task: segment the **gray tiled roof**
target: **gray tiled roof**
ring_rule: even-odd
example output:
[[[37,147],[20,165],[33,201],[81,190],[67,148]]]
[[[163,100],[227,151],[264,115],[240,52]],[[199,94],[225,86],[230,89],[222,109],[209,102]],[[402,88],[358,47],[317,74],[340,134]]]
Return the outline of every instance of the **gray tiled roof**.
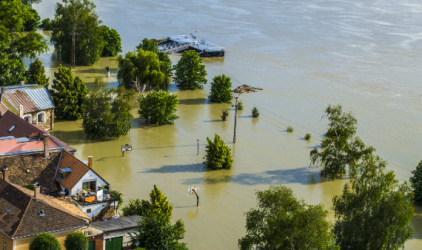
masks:
[[[4,86],[6,94],[10,93],[14,93],[17,91],[23,92],[24,93],[30,98],[34,105],[36,105],[40,110],[44,110],[54,108],[54,105],[50,95],[46,86],[44,86],[36,84],[25,84],[24,86],[18,85]]]
[[[107,232],[116,231],[120,230],[133,228],[138,226],[138,220],[139,222],[142,218],[138,215],[131,215],[133,216],[122,217],[115,219],[108,220],[95,222],[91,223],[90,226],[103,231],[103,232]]]

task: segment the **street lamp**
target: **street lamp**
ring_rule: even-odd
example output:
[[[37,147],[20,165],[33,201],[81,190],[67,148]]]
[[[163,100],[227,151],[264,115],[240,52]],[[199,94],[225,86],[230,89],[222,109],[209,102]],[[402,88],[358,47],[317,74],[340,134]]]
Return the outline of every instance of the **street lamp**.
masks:
[[[150,124],[150,120],[151,116],[148,116],[148,129],[149,131]]]

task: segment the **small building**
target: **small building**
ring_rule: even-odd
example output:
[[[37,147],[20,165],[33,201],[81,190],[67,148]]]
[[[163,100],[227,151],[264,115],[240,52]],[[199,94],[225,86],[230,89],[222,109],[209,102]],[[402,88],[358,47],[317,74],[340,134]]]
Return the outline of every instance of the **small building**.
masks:
[[[1,86],[0,101],[0,111],[1,115],[5,114],[8,110],[19,116],[30,123],[38,126],[46,130],[50,130],[54,129],[54,104],[48,90],[47,85],[27,84],[22,83],[21,85]]]
[[[40,193],[40,187],[35,187],[34,191],[8,182],[8,170],[3,171],[3,178],[0,182],[0,238],[2,250],[13,250],[28,249],[31,242],[38,234],[45,233],[53,234],[59,241],[63,249],[65,249],[64,244],[65,237],[72,232],[81,232],[83,228],[88,227],[88,223],[89,217],[73,205],[45,195]]]
[[[138,226],[138,222],[141,221],[141,217],[138,215],[131,215],[133,216],[122,217],[115,219],[108,220],[95,222],[91,223],[89,228],[83,230],[85,234],[88,238],[89,242],[89,250],[126,250],[131,249],[131,245],[130,240],[129,233],[135,233]]]

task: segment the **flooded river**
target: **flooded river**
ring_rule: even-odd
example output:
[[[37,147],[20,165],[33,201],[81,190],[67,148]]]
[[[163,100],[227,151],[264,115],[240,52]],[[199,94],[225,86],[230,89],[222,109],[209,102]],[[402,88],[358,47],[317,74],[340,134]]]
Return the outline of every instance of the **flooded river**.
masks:
[[[144,1],[124,0],[120,1],[102,0],[96,1],[98,14],[105,24],[121,33],[124,53],[132,50],[144,37],[155,38],[184,34],[197,30],[199,36],[226,47],[226,58],[204,58],[209,80],[221,73],[231,76],[234,85],[247,84],[265,89],[259,92],[241,95],[245,108],[238,113],[237,144],[232,144],[234,111],[230,104],[212,104],[207,100],[210,84],[198,91],[180,91],[172,84],[169,89],[179,97],[178,113],[180,117],[175,124],[148,128],[144,121],[138,118],[136,104],[133,111],[135,117],[130,135],[108,141],[86,140],[80,121],[57,121],[54,134],[78,150],[77,157],[85,159],[92,154],[94,161],[94,169],[111,183],[112,187],[123,192],[126,203],[129,198],[147,199],[155,183],[165,193],[174,207],[173,218],[184,220],[187,232],[185,239],[190,249],[236,249],[238,239],[245,234],[245,212],[255,205],[254,190],[267,189],[269,185],[286,185],[292,188],[297,196],[312,204],[322,203],[331,211],[329,219],[333,220],[332,197],[341,193],[346,180],[328,181],[320,177],[318,168],[309,166],[309,151],[319,143],[327,125],[323,112],[328,104],[342,104],[346,111],[352,111],[359,123],[358,134],[367,144],[376,147],[378,154],[389,162],[389,169],[394,170],[400,180],[408,180],[412,170],[422,158],[422,104],[421,68],[422,62],[422,4],[415,0],[364,1],[360,0],[327,1],[319,0],[278,1],[274,0],[252,1],[215,0],[193,1]],[[207,136],[212,138],[216,132],[233,148],[234,168],[228,171],[207,171],[202,164]],[[105,66],[111,66],[112,78],[104,78],[112,86],[117,86],[115,75],[117,69],[116,58],[103,58],[91,67],[77,67],[76,72],[91,88],[96,76],[105,77]],[[422,209],[415,206],[414,237],[406,243],[406,249],[418,249],[422,243]],[[45,0],[35,7],[43,18],[53,18],[55,0]],[[39,57],[47,67],[51,80],[59,62],[51,51]],[[188,186],[199,186],[200,206],[196,208],[196,198],[186,194]],[[119,147],[124,144],[131,144],[134,150],[122,156]],[[224,109],[230,110],[228,121],[222,122],[220,116]],[[253,107],[258,107],[261,116],[253,119],[250,112]],[[313,134],[310,143],[302,140],[306,133]],[[296,129],[292,135],[285,132],[288,124]],[[181,57],[177,53],[170,56],[175,63]],[[197,139],[201,148],[197,156]]]

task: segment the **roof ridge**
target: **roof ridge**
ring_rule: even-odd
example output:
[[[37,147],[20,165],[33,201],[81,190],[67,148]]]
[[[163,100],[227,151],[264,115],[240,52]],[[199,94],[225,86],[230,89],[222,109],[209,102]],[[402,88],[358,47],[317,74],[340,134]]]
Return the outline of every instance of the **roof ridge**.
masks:
[[[15,231],[14,232],[11,236],[13,238],[19,229],[24,218],[32,201],[32,198],[34,197],[30,197],[30,201],[29,201],[27,206],[24,212],[24,213],[20,219],[18,226],[17,226]],[[17,188],[16,187],[12,185],[15,189],[19,190],[19,192],[23,192]],[[8,181],[7,183],[10,185],[10,184]]]

